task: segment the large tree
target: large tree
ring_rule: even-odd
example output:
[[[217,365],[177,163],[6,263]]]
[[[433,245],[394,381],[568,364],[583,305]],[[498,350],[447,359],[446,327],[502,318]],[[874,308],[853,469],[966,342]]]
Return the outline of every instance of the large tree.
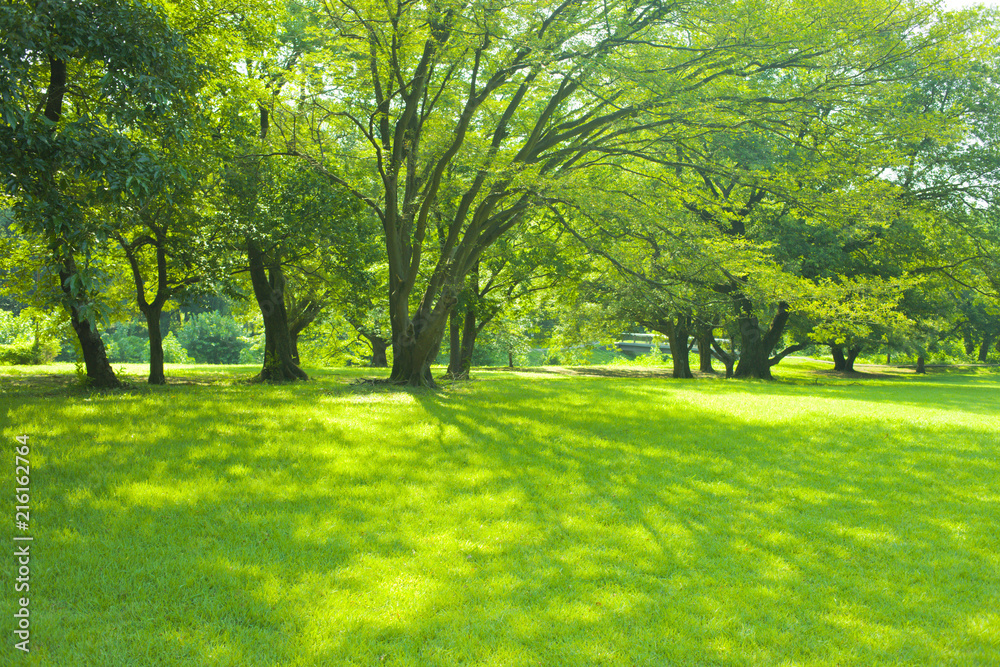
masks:
[[[717,129],[755,124],[795,135],[803,107],[814,113],[816,133],[832,118],[818,116],[818,109],[856,100],[844,91],[872,90],[892,64],[947,37],[928,23],[930,11],[889,2],[850,4],[826,2],[758,7],[751,13],[741,4],[680,0],[676,2],[584,2],[500,4],[484,1],[460,5],[349,2],[325,6],[324,24],[333,36],[329,48],[302,60],[307,67],[293,99],[272,114],[281,137],[274,149],[298,154],[364,201],[383,226],[388,265],[389,306],[394,352],[392,379],[413,384],[433,384],[429,370],[459,292],[486,249],[523,222],[531,209],[559,196],[559,182],[617,155],[647,156],[652,146],[683,149],[675,162],[690,164],[689,146]],[[304,99],[299,93],[305,85],[315,91]],[[303,141],[323,138],[321,148]],[[853,109],[846,123],[860,121]],[[347,165],[341,172],[331,168],[334,162]]]
[[[47,239],[50,264],[57,270],[64,303],[78,338],[90,383],[102,387],[119,386],[96,329],[101,293],[91,259],[108,237],[108,219],[101,210],[116,207],[160,177],[158,163],[134,137],[143,132],[181,132],[188,91],[196,75],[183,38],[170,28],[163,13],[153,7],[124,0],[101,1],[40,0],[33,2],[17,0],[0,5],[0,134],[0,165],[6,190],[16,198],[15,213],[22,227]]]

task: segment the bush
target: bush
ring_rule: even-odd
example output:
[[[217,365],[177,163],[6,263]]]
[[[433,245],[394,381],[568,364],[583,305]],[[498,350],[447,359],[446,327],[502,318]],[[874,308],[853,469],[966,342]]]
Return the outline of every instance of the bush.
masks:
[[[264,352],[264,336],[262,333],[254,336],[245,336],[241,338],[244,345],[240,352],[239,361],[240,364],[258,364],[262,363]]]
[[[235,364],[240,362],[240,353],[244,349],[243,328],[236,321],[217,312],[210,312],[191,316],[177,334],[177,339],[197,363],[218,364]]]
[[[165,363],[182,364],[192,364],[196,362],[188,353],[176,337],[173,332],[169,332],[163,340],[162,344]]]
[[[19,317],[8,311],[0,310],[0,345],[12,345],[19,342],[22,342],[30,338],[32,334],[30,322],[25,318]]]
[[[110,363],[149,363],[149,340],[143,325],[133,324],[118,324],[102,335],[108,359]]]
[[[38,358],[32,344],[24,342],[4,345],[0,345],[0,364],[5,365],[29,365],[42,363]]]
[[[55,327],[54,320],[31,309],[25,309],[18,317],[8,311],[0,310],[0,365],[15,365],[42,364],[51,362],[59,351],[59,343],[53,332]]]

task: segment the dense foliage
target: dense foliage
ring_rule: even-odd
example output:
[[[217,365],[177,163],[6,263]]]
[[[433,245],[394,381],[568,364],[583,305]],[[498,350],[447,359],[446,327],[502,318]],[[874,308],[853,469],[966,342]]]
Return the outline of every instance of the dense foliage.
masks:
[[[1,341],[7,361],[42,362],[56,354],[54,340],[70,335],[93,384],[116,386],[112,361],[148,361],[151,383],[165,383],[164,361],[260,362],[263,381],[306,379],[302,360],[387,363],[396,382],[433,386],[430,363],[447,357],[450,378],[468,377],[470,366],[554,358],[542,348],[563,347],[566,360],[611,343],[623,332],[654,332],[669,343],[676,377],[693,377],[686,350],[698,350],[702,372],[721,360],[731,376],[769,378],[772,366],[792,352],[827,350],[841,371],[874,352],[924,358],[933,353],[991,361],[1000,335],[1000,135],[997,14],[983,9],[947,13],[933,3],[815,1],[783,3],[707,0],[495,3],[252,3],[243,10],[217,3],[72,0],[12,1],[0,6],[0,273],[3,311],[13,314],[26,307],[49,319],[34,337]],[[225,315],[195,314],[180,327],[166,320],[208,295],[223,300]]]

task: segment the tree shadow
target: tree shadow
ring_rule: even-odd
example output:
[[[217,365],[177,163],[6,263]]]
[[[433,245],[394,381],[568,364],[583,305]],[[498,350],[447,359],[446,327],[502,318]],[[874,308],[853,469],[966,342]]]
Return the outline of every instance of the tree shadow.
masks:
[[[796,660],[855,663],[987,663],[1000,649],[990,635],[999,594],[995,435],[969,425],[915,424],[908,429],[863,406],[850,422],[830,422],[822,402],[851,400],[857,388],[828,387],[817,397],[811,387],[775,384],[696,383],[622,378],[582,378],[572,383],[508,380],[440,392],[388,390],[318,382],[290,387],[219,386],[101,396],[89,402],[30,398],[11,406],[8,417],[35,428],[37,559],[36,626],[39,664],[189,664],[193,665],[362,664],[445,665],[505,661],[514,664],[760,664]],[[818,404],[786,416],[724,407],[793,397]]]

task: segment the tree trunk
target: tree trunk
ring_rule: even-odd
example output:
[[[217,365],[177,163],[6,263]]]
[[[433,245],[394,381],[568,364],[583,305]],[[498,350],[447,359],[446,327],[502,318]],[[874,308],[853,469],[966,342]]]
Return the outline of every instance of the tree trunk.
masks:
[[[67,295],[66,307],[70,314],[72,327],[77,335],[86,369],[89,386],[97,388],[120,388],[122,384],[115,374],[108,360],[104,343],[96,329],[89,320],[82,317],[77,300],[69,285],[69,279],[77,273],[74,258],[70,256],[64,260],[64,265],[60,272],[63,292]]]
[[[855,345],[855,346],[848,348],[846,357],[845,360],[844,372],[855,372],[854,365],[856,359],[862,350],[861,345]]]
[[[915,373],[919,374],[924,374],[926,373],[924,356],[920,355],[922,356],[918,356],[917,364]]]
[[[460,339],[454,328],[450,331],[452,350],[458,342],[458,356],[449,362],[448,376],[454,379],[470,379],[471,375],[472,358],[477,337],[483,323],[477,321],[478,315],[477,301],[479,297],[479,264],[477,263],[469,274],[465,294],[467,295],[464,314],[457,314],[454,308],[449,321],[453,323],[461,320],[461,326]]]
[[[472,358],[478,333],[481,327],[477,324],[477,309],[471,303],[463,321],[460,358],[460,371],[459,376],[465,379],[469,379],[471,375]]]
[[[300,366],[301,362],[297,345],[298,337],[298,332],[293,329],[289,331],[289,338],[292,360],[296,366]]]
[[[394,333],[393,350],[394,359],[390,376],[391,381],[412,386],[438,387],[431,374],[430,367],[438,353],[449,313],[432,313],[432,318],[415,317],[402,327],[402,334],[398,335]],[[395,324],[394,330],[401,325]]]
[[[976,348],[975,342],[974,341],[969,330],[965,329],[962,334],[965,351],[966,355],[972,355]]]
[[[835,343],[830,343],[830,347],[834,362],[834,371],[844,371],[846,368],[846,359],[841,346]]]
[[[372,336],[368,339],[372,347],[372,356],[371,367],[383,368],[388,367],[387,354],[388,341],[380,336]]]
[[[774,379],[769,369],[788,353],[793,350],[804,349],[804,345],[793,346],[771,359],[770,355],[779,341],[789,317],[788,304],[784,302],[779,303],[777,312],[766,334],[760,327],[758,318],[752,314],[752,307],[746,296],[741,296],[739,300],[740,316],[738,321],[741,343],[741,355],[733,377],[746,377],[770,380]]]
[[[293,309],[294,315],[289,317],[289,332],[292,354],[292,358],[296,366],[300,366],[301,362],[297,345],[298,338],[302,331],[314,322],[322,311],[323,305],[322,301],[309,298],[304,304],[300,303],[296,303]]]
[[[512,350],[508,350],[508,368],[512,369],[515,367],[514,362],[514,357],[513,352]]]
[[[672,377],[680,379],[694,379],[690,367],[688,343],[691,321],[690,315],[679,314],[668,323],[667,330],[673,369]]]
[[[727,352],[719,345],[717,340],[713,336],[712,341],[712,348],[717,356],[724,364],[726,371],[726,378],[729,379],[734,376],[735,355],[729,352]]]
[[[74,304],[69,306],[72,327],[78,336],[86,369],[89,386],[97,388],[120,388],[122,384],[115,374],[107,358],[106,351],[103,341],[88,319],[81,319],[78,308]]]
[[[738,323],[741,343],[740,348],[740,358],[734,373],[734,377],[741,378],[773,379],[768,361],[768,350],[765,351],[764,336],[761,330],[756,316],[740,317]]]
[[[247,252],[251,279],[255,296],[263,316],[265,331],[265,343],[263,367],[258,377],[260,381],[277,382],[309,379],[307,374],[298,367],[293,358],[293,349],[283,295],[285,282],[280,262],[276,261],[265,267],[265,260],[259,245],[254,241],[248,241]]]
[[[449,316],[449,363],[446,373],[448,377],[455,379],[459,377],[461,370],[461,333],[462,319],[456,307]]]
[[[164,370],[164,355],[162,343],[161,316],[163,307],[156,307],[155,303],[142,310],[146,319],[149,338],[149,346],[150,356],[148,384],[162,385],[166,384]]]
[[[702,372],[714,372],[712,365],[712,344],[714,340],[714,336],[712,328],[708,326],[704,326],[699,328],[696,335],[699,354],[699,370]]]
[[[978,357],[978,361],[981,363],[986,363],[988,358],[989,348],[992,342],[993,338],[992,336],[985,336],[979,348]]]

